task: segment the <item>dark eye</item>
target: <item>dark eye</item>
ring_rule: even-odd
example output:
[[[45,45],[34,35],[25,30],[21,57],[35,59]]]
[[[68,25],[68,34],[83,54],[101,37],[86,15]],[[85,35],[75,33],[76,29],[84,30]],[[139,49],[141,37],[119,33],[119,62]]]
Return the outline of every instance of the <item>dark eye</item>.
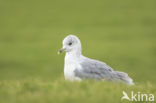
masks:
[[[73,44],[71,42],[67,45],[71,46]]]

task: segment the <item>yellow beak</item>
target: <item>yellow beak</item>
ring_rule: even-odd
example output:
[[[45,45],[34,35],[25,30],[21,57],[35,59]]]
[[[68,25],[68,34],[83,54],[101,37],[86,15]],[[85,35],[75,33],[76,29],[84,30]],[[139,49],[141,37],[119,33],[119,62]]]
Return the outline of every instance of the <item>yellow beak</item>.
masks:
[[[65,48],[61,48],[58,52],[58,54],[61,54],[64,50],[65,52]]]

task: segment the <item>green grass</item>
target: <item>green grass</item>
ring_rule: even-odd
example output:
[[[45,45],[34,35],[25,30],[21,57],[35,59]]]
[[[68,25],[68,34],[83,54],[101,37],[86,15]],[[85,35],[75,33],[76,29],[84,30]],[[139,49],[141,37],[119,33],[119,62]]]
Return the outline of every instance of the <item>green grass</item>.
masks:
[[[72,102],[92,102],[97,103],[110,102],[121,102],[122,90],[129,91],[133,90],[135,91],[155,93],[156,92],[155,87],[156,83],[155,79],[156,55],[156,9],[156,0],[91,0],[80,0],[76,1],[70,0],[61,1],[57,0],[37,0],[39,1],[31,0],[0,0],[0,103],[30,103],[39,102],[50,103],[55,101],[67,103]],[[81,83],[76,82],[72,83],[65,81],[63,77],[63,73],[64,55],[57,55],[57,50],[61,48],[62,44],[62,39],[69,34],[73,34],[78,36],[82,40],[83,53],[85,56],[103,61],[110,65],[114,70],[123,71],[129,74],[129,76],[133,78],[137,86],[127,87],[127,85],[92,81],[85,81]]]
[[[29,102],[30,103],[50,103],[54,102],[61,103],[89,103],[101,103],[106,102],[106,103],[110,102],[113,103],[115,102],[120,103],[122,95],[122,91],[126,91],[129,96],[132,90],[135,93],[139,92],[144,93],[152,93],[156,95],[156,90],[155,85],[153,85],[149,83],[141,84],[143,85],[129,86],[125,85],[106,82],[89,81],[77,82],[67,82],[62,79],[54,81],[49,82],[40,80],[38,79],[32,80],[28,79],[30,80],[16,81],[6,81],[0,82],[0,87],[3,89],[0,89],[0,97],[3,98],[1,102],[4,103],[25,103]],[[126,100],[122,101],[124,103],[130,103]]]

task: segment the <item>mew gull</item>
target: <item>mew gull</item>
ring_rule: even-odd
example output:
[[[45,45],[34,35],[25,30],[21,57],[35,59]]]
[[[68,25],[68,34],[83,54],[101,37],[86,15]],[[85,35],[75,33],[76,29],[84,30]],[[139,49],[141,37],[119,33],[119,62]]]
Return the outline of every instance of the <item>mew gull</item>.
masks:
[[[133,80],[127,74],[123,72],[115,71],[109,66],[105,63],[100,61],[88,58],[82,55],[81,51],[81,43],[78,37],[73,35],[68,35],[63,41],[63,48],[59,50],[58,54],[59,53],[63,53],[61,52],[66,51],[65,59],[64,72],[65,79],[71,81],[76,81],[74,80],[81,81],[83,79],[89,79],[104,80],[120,82],[123,82],[127,84],[133,84]]]

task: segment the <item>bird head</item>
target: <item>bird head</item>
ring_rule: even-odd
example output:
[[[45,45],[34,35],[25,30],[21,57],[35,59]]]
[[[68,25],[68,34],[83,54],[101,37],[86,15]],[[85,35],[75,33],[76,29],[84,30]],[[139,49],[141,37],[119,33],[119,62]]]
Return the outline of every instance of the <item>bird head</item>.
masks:
[[[78,37],[73,35],[69,35],[65,37],[63,41],[63,46],[58,52],[58,54],[63,53],[61,52],[66,51],[68,53],[73,52],[82,54],[81,53],[81,43]]]

